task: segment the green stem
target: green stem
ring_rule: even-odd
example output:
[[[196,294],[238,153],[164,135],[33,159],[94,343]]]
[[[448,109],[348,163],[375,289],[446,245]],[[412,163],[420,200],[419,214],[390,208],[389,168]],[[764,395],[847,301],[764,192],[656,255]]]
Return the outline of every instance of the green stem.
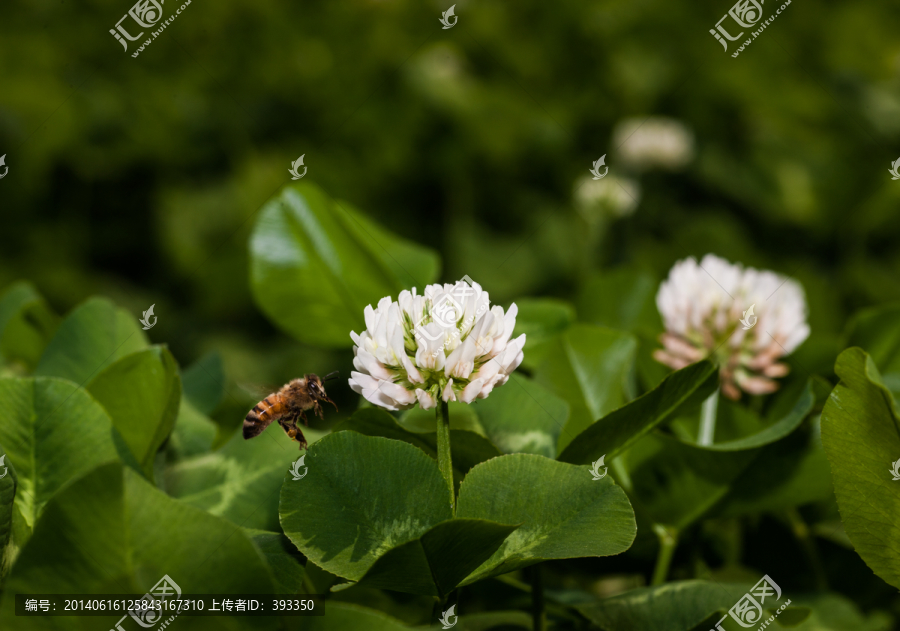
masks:
[[[544,599],[546,610],[558,616],[580,623],[583,619],[574,614],[569,610],[568,606],[552,598],[545,595]],[[528,594],[532,594],[532,586],[515,578],[510,574],[492,577],[497,581]]]
[[[713,444],[715,432],[719,391],[717,388],[702,404],[700,422],[700,426],[697,443],[702,446],[708,446]]]
[[[314,594],[318,593],[314,584],[307,573],[304,570],[302,581],[302,585],[304,589],[306,594]]]
[[[533,618],[533,631],[546,631],[546,622],[543,584],[541,566],[537,564],[530,568],[531,576],[532,614]]]
[[[678,535],[678,531],[673,528],[668,528],[659,524],[654,524],[653,529],[659,539],[660,548],[657,559],[651,583],[654,586],[663,584],[667,578],[672,558],[677,545]]]
[[[436,408],[437,434],[437,452],[439,469],[448,486],[451,510],[455,516],[455,492],[451,454],[450,435],[450,424],[448,403],[441,400]]]
[[[828,587],[827,580],[827,576],[808,526],[799,513],[795,508],[789,508],[785,512],[792,529],[793,533],[804,552],[808,562],[811,568],[817,589],[821,591],[827,591]]]

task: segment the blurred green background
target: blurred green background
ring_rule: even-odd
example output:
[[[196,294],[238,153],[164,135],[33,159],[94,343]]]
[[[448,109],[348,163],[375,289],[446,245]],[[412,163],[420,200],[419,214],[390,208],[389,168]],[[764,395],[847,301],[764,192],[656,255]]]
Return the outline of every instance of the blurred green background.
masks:
[[[130,6],[99,0],[81,4],[48,2],[6,5],[0,27],[0,148],[11,171],[0,183],[0,286],[29,277],[60,313],[92,294],[105,294],[138,314],[155,302],[159,322],[150,339],[168,342],[183,364],[214,347],[225,354],[229,374],[238,379],[274,382],[317,366],[262,319],[248,290],[247,241],[256,211],[289,179],[290,163],[304,153],[308,179],[359,208],[396,233],[441,251],[446,282],[467,273],[503,304],[526,294],[567,297],[597,267],[635,266],[661,278],[678,258],[708,253],[797,276],[807,290],[814,341],[836,335],[853,309],[900,298],[900,190],[887,171],[900,149],[900,49],[896,21],[884,1],[813,4],[795,0],[736,60],[707,32],[730,7],[721,2],[458,2],[459,25],[445,31],[438,20],[444,4],[392,1],[216,4],[195,0],[135,59],[108,32]],[[602,153],[613,174],[622,174],[612,136],[617,122],[650,114],[679,120],[694,136],[694,158],[681,170],[651,169],[632,175],[641,189],[635,212],[614,220],[578,210],[575,188]],[[807,369],[828,371],[832,357]]]
[[[900,17],[885,0],[814,3],[796,0],[736,59],[707,32],[730,7],[727,1],[457,2],[458,25],[445,31],[437,20],[450,2],[384,0],[293,3],[271,0],[227,4],[195,0],[135,59],[108,32],[130,7],[127,2],[91,0],[82,3],[42,1],[4,4],[0,26],[0,148],[10,172],[0,182],[0,287],[28,278],[60,315],[97,293],[139,315],[153,303],[159,324],[147,333],[152,342],[167,344],[183,367],[214,350],[223,357],[230,392],[215,417],[233,425],[251,396],[241,384],[275,385],[306,372],[348,371],[352,353],[303,346],[276,329],[255,304],[248,284],[248,239],[259,209],[289,180],[289,165],[303,153],[309,181],[351,204],[394,233],[441,252],[443,282],[469,275],[504,306],[528,296],[555,297],[583,305],[602,301],[591,282],[614,269],[644,272],[651,294],[676,260],[713,252],[732,261],[795,276],[806,290],[812,335],[791,360],[806,371],[830,376],[850,315],[862,308],[900,300],[900,186],[887,171],[900,152]],[[676,166],[630,160],[621,130],[650,116],[690,138],[687,162]],[[590,189],[588,169],[603,154],[610,169],[608,188]],[[343,378],[333,389],[343,412],[356,404]]]

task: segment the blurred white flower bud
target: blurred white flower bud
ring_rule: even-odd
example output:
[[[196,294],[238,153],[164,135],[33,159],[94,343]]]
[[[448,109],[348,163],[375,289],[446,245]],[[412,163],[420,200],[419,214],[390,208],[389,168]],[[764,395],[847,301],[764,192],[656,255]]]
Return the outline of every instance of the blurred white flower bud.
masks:
[[[640,170],[656,167],[672,170],[680,169],[690,162],[694,154],[694,138],[692,132],[680,121],[665,117],[650,117],[648,118],[631,118],[620,121],[613,131],[612,142],[617,160],[623,165]]]

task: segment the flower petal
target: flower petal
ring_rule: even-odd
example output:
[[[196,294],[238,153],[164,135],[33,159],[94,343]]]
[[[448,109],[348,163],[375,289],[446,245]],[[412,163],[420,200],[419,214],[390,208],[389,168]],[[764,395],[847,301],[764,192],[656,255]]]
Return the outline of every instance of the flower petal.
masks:
[[[419,388],[415,390],[415,393],[421,408],[424,410],[435,408],[437,404],[435,399],[427,392]]]

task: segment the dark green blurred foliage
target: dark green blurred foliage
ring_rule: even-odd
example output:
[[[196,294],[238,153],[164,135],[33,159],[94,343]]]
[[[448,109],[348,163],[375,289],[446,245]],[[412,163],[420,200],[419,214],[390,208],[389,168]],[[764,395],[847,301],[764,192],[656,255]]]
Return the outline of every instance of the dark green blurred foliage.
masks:
[[[826,4],[796,0],[735,60],[708,34],[729,2],[458,2],[459,25],[443,31],[437,19],[447,4],[401,0],[212,3],[196,0],[137,59],[107,32],[129,8],[127,1],[95,0],[86,3],[33,2],[4,5],[0,22],[0,148],[10,172],[0,182],[0,291],[25,278],[37,289],[17,285],[15,334],[2,338],[5,375],[42,374],[38,364],[63,317],[92,295],[104,295],[136,317],[153,303],[160,323],[144,335],[170,349],[147,351],[147,361],[178,362],[183,390],[176,428],[157,463],[144,452],[132,463],[181,500],[250,527],[277,530],[272,498],[265,515],[252,517],[241,502],[227,503],[209,487],[231,483],[244,446],[230,440],[257,394],[305,372],[349,371],[351,353],[289,338],[251,289],[249,241],[264,204],[289,181],[289,164],[303,153],[310,180],[397,236],[440,253],[442,282],[468,274],[490,291],[494,303],[518,302],[530,343],[523,371],[543,387],[558,387],[561,368],[547,360],[574,321],[622,329],[635,361],[606,410],[572,409],[573,436],[599,416],[657,385],[668,372],[649,358],[661,325],[652,298],[675,260],[712,252],[736,262],[795,276],[806,291],[812,335],[793,356],[783,402],[750,402],[769,420],[785,416],[812,374],[838,381],[833,369],[840,350],[858,344],[871,354],[889,391],[899,392],[895,305],[900,299],[900,186],[886,171],[900,153],[900,17],[884,0]],[[786,440],[758,448],[762,472],[731,489],[714,517],[683,533],[670,579],[690,579],[742,561],[758,570],[797,557],[796,522],[773,510],[801,505],[821,547],[831,588],[867,610],[900,610],[895,597],[849,547],[832,500],[818,422],[806,422]],[[560,603],[644,586],[657,543],[638,509],[638,539],[626,556],[547,562],[550,589]],[[675,118],[693,132],[695,153],[684,169],[623,170],[612,132],[621,120],[651,115]],[[578,193],[592,162],[604,153],[611,169],[639,185],[639,202],[631,214],[580,206]],[[415,625],[428,605],[373,590],[352,598]],[[632,457],[652,461],[665,439],[674,445],[648,479],[695,452],[668,436]],[[342,375],[330,388],[342,410],[315,428],[346,418],[357,404]],[[512,609],[522,591],[491,583],[473,602],[491,604],[494,594]],[[617,602],[579,610],[589,620],[617,629]],[[235,494],[243,500],[271,487],[281,470],[274,466]],[[844,605],[822,597],[811,620],[839,619]],[[810,568],[785,567],[798,589],[815,589]],[[744,566],[716,576],[753,583],[758,576]],[[261,444],[252,456],[265,463],[285,445]],[[759,485],[771,483],[781,473],[777,497],[759,498]],[[742,411],[723,405],[723,413],[742,431]],[[398,286],[422,285],[435,270],[429,268]],[[683,587],[703,603],[708,585]],[[161,407],[159,427],[170,427],[172,409]],[[197,466],[181,460],[218,449]]]

